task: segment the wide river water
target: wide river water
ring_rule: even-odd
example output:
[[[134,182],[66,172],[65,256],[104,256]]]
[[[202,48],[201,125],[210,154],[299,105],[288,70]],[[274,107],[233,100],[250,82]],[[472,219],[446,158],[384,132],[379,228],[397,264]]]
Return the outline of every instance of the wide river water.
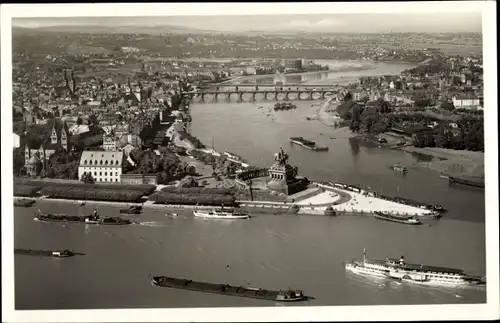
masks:
[[[274,112],[267,110],[274,103],[219,103],[193,104],[191,131],[210,147],[213,137],[216,150],[227,150],[243,156],[252,164],[269,166],[280,145],[290,154],[290,163],[299,167],[299,173],[313,180],[339,181],[371,187],[387,195],[400,195],[424,202],[441,204],[449,210],[441,220],[427,221],[430,226],[407,226],[360,216],[329,217],[317,216],[254,215],[253,219],[230,222],[218,222],[196,219],[188,212],[172,219],[160,210],[149,210],[133,218],[142,224],[122,227],[43,223],[33,221],[34,210],[85,214],[91,212],[92,206],[79,208],[68,203],[38,202],[34,209],[15,208],[15,248],[49,249],[69,248],[87,255],[64,259],[23,256],[15,255],[15,309],[64,309],[241,306],[263,306],[284,305],[271,302],[154,287],[148,281],[148,274],[183,277],[195,280],[276,289],[297,288],[314,297],[312,301],[292,305],[382,305],[464,303],[481,303],[486,301],[485,289],[475,288],[435,288],[357,276],[344,272],[343,261],[362,257],[363,248],[367,248],[368,257],[380,259],[405,255],[406,261],[461,268],[474,275],[486,275],[484,191],[451,186],[436,173],[413,165],[423,158],[398,151],[369,146],[353,139],[330,139],[335,130],[317,121],[307,121],[306,117],[313,115],[319,102],[301,101],[295,111]],[[329,152],[317,153],[289,145],[288,138],[293,135],[306,137],[330,148]],[[408,165],[411,171],[404,178],[387,167],[398,162]],[[102,215],[118,215],[118,207],[99,207]]]

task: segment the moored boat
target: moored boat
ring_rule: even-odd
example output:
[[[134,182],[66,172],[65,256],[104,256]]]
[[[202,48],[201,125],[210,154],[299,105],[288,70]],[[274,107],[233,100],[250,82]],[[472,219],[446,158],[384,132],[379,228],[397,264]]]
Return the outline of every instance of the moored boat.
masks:
[[[49,250],[42,250],[22,249],[14,249],[14,254],[24,255],[45,256],[49,257],[64,258],[71,257],[75,255],[76,255],[76,253],[68,249],[51,251]]]
[[[120,214],[140,214],[142,210],[142,207],[140,206],[135,205],[130,207],[126,209],[120,209]]]
[[[274,110],[285,110],[296,109],[297,107],[297,106],[290,102],[286,102],[280,103],[279,102],[274,105]]]
[[[476,181],[459,178],[450,176],[449,178],[449,182],[453,184],[458,184],[472,187],[479,188],[484,188],[485,186],[484,181]]]
[[[233,296],[250,298],[284,302],[299,301],[310,299],[300,290],[284,290],[276,291],[257,288],[238,286],[233,286],[225,284],[216,284],[203,282],[199,282],[190,280],[165,276],[150,276],[151,282],[157,286],[194,291],[217,294],[229,296]]]
[[[302,137],[290,137],[290,141],[294,144],[310,149],[314,151],[328,151],[329,149],[328,147],[324,146],[318,146],[315,142],[305,139]]]
[[[246,212],[242,211],[237,211],[233,209],[214,209],[210,211],[205,211],[197,210],[193,211],[194,216],[197,217],[215,219],[249,219],[250,215]]]
[[[366,250],[363,251],[363,261],[350,261],[345,263],[345,269],[349,271],[357,274],[375,276],[387,278],[402,281],[407,281],[415,283],[442,285],[447,285],[476,286],[485,285],[486,281],[485,277],[480,277],[468,275],[461,269],[441,267],[419,264],[406,263],[403,256],[399,260],[388,258],[384,260],[368,260],[366,257]]]
[[[52,213],[44,214],[39,209],[36,215],[35,220],[45,222],[51,222],[74,223],[96,224],[105,225],[128,225],[134,223],[128,219],[124,219],[117,217],[106,217],[100,218],[95,210],[93,215],[83,216],[76,216],[64,214],[56,214]]]
[[[375,211],[373,216],[378,219],[394,222],[413,225],[419,225],[423,223],[418,219],[412,216],[402,216],[394,215],[387,213],[376,211]]]
[[[34,205],[35,204],[35,200],[26,199],[22,198],[24,199],[14,199],[14,206],[17,207],[30,207]]]

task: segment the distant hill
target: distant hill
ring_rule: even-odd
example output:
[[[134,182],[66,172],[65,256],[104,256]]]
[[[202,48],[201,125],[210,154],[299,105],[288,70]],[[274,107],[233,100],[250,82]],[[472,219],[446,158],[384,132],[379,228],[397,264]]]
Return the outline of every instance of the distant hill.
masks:
[[[169,25],[145,26],[110,26],[88,25],[61,25],[59,26],[50,26],[31,28],[25,27],[13,26],[13,32],[22,33],[44,32],[47,33],[93,33],[116,34],[129,34],[133,33],[146,34],[174,33],[178,34],[198,33],[215,33],[218,31],[200,30],[177,26]]]

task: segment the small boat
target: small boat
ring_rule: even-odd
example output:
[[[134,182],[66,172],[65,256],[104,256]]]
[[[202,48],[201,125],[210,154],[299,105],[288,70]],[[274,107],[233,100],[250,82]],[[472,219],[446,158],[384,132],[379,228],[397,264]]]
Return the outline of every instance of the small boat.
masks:
[[[43,256],[61,258],[65,258],[74,256],[76,253],[68,249],[51,251],[49,250],[42,250],[22,249],[14,249],[14,253],[16,254],[23,255],[28,255]]]
[[[120,209],[120,214],[140,214],[142,210],[142,206],[138,206],[137,205],[133,206],[128,207],[130,208],[124,209]]]
[[[64,214],[50,214],[52,213],[45,214],[39,211],[38,210],[36,217],[33,219],[37,221],[48,222],[52,222],[75,223],[96,224],[107,225],[128,225],[134,223],[128,219],[124,219],[117,217],[107,217],[101,218],[97,215],[81,216],[75,216]]]
[[[178,214],[176,213],[166,213],[165,216],[178,217]]]
[[[405,216],[399,216],[386,213],[382,212],[375,211],[374,213],[374,217],[382,220],[400,223],[414,225],[419,225],[423,223],[418,219],[414,217],[410,216],[411,217]]]
[[[14,202],[14,206],[17,207],[30,207],[34,205],[35,204],[35,200],[25,199],[15,199]]]
[[[300,290],[284,290],[276,291],[257,288],[238,286],[233,286],[225,284],[216,284],[204,282],[199,282],[191,280],[164,276],[150,276],[151,281],[155,286],[164,287],[216,294],[229,296],[233,296],[267,300],[274,301],[287,302],[300,301],[310,299]]]
[[[392,169],[399,172],[406,174],[408,171],[407,167],[397,164],[392,166],[391,165],[391,169]]]
[[[79,206],[85,206],[86,204],[86,202],[84,201],[80,201]]]
[[[236,211],[233,209],[214,209],[211,211],[196,211],[198,210],[193,211],[194,216],[197,217],[213,219],[248,219],[251,217],[248,213],[240,211]]]

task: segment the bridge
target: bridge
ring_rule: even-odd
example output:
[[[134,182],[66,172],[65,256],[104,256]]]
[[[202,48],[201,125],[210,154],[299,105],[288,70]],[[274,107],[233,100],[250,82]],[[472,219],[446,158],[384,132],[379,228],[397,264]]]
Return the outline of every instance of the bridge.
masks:
[[[198,102],[205,102],[206,97],[212,97],[212,101],[218,102],[222,99],[226,102],[230,102],[234,100],[237,102],[252,102],[260,100],[271,101],[296,100],[324,100],[329,97],[336,96],[341,92],[338,90],[324,90],[320,89],[308,90],[279,89],[275,90],[262,90],[258,90],[236,91],[220,91],[208,90],[185,92],[185,94],[193,94],[193,99],[197,99]]]
[[[200,86],[199,90],[226,91],[242,91],[253,90],[257,91],[262,90],[320,90],[339,90],[342,88],[337,85],[320,85],[316,84],[312,85],[306,84],[287,84],[283,85],[267,84],[223,84],[219,83],[217,84],[204,84]]]

